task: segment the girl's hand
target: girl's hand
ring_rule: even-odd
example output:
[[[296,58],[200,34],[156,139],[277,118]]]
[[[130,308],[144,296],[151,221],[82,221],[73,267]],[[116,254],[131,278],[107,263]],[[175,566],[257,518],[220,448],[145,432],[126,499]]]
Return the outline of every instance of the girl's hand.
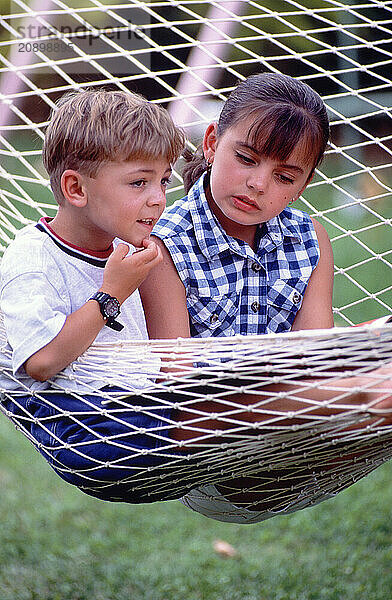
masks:
[[[162,260],[162,254],[160,249],[155,242],[150,239],[145,239],[143,242],[143,248],[134,252],[132,255],[128,255],[129,247],[126,243],[120,243],[108,259],[104,272],[103,283],[100,290],[114,296],[122,303],[137,289],[147,276],[152,268],[159,264]]]

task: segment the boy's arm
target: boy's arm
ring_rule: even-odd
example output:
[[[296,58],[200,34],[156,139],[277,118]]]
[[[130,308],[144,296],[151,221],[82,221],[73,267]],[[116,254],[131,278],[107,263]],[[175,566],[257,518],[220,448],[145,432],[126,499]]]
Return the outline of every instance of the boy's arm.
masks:
[[[190,337],[189,317],[187,308],[185,288],[180,279],[170,255],[163,242],[159,238],[153,237],[160,249],[163,259],[161,263],[150,271],[148,276],[140,286],[140,293],[146,318],[149,337],[153,339],[168,339],[180,337]]]
[[[25,371],[31,377],[39,381],[46,381],[58,373],[79,356],[92,344],[99,332],[106,323],[100,311],[97,301],[89,301],[79,309],[67,317],[63,327],[57,336],[50,342],[31,356],[24,364]]]
[[[331,244],[327,233],[322,225],[313,219],[312,219],[318,239],[320,252],[320,256],[319,261],[311,276],[303,298],[302,305],[293,323],[292,330],[299,330],[329,328],[333,326],[332,300],[333,286],[333,254]]]
[[[66,318],[64,325],[56,337],[50,342],[27,359],[24,365],[26,373],[31,377],[40,381],[44,381],[54,376],[75,360],[90,346],[104,325],[105,321],[100,311],[100,307],[96,301],[88,300],[85,304]],[[147,241],[143,251],[128,255],[129,247],[125,244],[119,244],[110,257],[104,271],[103,284],[99,290],[116,297],[121,304],[137,289],[151,268],[161,261],[161,255],[159,249],[154,242]]]

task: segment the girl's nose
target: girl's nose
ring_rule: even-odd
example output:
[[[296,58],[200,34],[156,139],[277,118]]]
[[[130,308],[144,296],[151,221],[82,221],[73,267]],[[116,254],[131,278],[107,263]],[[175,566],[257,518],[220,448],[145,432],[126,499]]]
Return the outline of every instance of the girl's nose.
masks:
[[[268,187],[269,179],[269,175],[266,169],[260,167],[248,174],[247,183],[248,187],[256,191],[261,194],[266,193]]]

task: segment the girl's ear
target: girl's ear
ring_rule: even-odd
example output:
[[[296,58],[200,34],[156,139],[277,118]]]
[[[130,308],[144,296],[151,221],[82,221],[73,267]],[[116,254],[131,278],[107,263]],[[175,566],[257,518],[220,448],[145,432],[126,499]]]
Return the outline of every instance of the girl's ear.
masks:
[[[203,151],[205,159],[209,162],[212,163],[214,157],[216,146],[217,138],[216,134],[217,128],[217,123],[212,121],[208,126],[204,135],[203,144]]]
[[[64,197],[71,205],[78,207],[84,207],[87,203],[87,195],[84,183],[84,177],[77,171],[69,169],[64,171],[61,177],[61,189]]]

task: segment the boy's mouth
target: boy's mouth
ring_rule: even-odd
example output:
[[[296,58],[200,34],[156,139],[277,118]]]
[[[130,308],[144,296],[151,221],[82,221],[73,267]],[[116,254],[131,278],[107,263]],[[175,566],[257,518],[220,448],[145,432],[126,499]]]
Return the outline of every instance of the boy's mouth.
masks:
[[[155,220],[153,219],[141,219],[137,221],[146,225],[151,226],[154,224]]]

